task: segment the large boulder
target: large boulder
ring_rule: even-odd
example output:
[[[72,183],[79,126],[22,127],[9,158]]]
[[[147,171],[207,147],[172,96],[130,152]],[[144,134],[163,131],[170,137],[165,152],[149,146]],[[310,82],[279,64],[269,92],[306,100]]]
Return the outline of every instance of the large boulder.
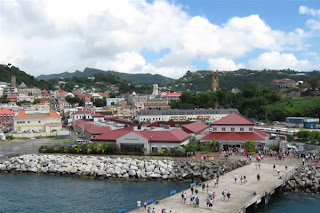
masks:
[[[5,171],[7,169],[6,165],[2,164],[0,164],[0,169],[1,171]]]
[[[151,173],[150,178],[160,178],[163,177],[159,174],[152,174]]]
[[[136,175],[136,171],[134,170],[130,170],[129,173],[130,178],[131,177],[135,177]]]

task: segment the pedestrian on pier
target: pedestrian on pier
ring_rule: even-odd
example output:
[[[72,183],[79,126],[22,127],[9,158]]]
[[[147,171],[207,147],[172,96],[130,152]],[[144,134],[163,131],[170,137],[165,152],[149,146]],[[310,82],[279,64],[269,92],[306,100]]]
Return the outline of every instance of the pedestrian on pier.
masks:
[[[148,206],[147,213],[151,213],[151,208],[149,207]]]
[[[194,198],[193,193],[190,197],[190,205],[192,205]]]
[[[202,183],[202,192],[205,192],[205,183]]]
[[[229,190],[227,193],[228,202],[229,202],[231,194]]]
[[[257,180],[259,183],[260,179],[260,174],[258,172],[257,176]]]
[[[146,200],[145,202],[144,200],[143,205],[145,210],[146,210],[147,204]]]
[[[219,177],[217,177],[215,185],[218,189],[219,180]]]
[[[240,180],[241,186],[243,182],[243,177],[241,175]]]
[[[137,207],[140,208],[141,206],[141,201],[139,200],[137,200]]]
[[[280,170],[279,169],[276,170],[278,174],[279,177],[280,175]]]
[[[234,176],[235,184],[237,181],[237,179],[238,177],[236,173]]]
[[[224,202],[225,200],[225,199],[227,192],[225,188],[222,192],[223,198],[224,196]]]
[[[155,213],[155,209],[154,206],[151,213]]]
[[[275,171],[276,167],[275,163],[273,166],[273,171]]]
[[[244,183],[247,183],[247,179],[245,175],[244,176]]]
[[[212,197],[209,201],[209,209],[212,209],[213,203],[213,199]]]
[[[193,196],[194,191],[194,187],[191,187],[191,193]]]
[[[199,207],[199,198],[197,194],[195,200],[196,202],[195,207]]]
[[[195,194],[198,194],[198,187],[196,185],[195,190]]]
[[[261,165],[260,161],[258,164],[258,168],[260,169]]]
[[[285,170],[289,169],[288,168],[287,164],[285,164]]]
[[[208,197],[207,195],[206,203],[207,207],[209,207],[210,199],[209,195]]]
[[[209,185],[207,183],[206,188],[208,194],[209,189]]]
[[[185,191],[183,195],[184,196],[183,200],[184,198],[184,204],[185,204],[187,199],[187,195]]]

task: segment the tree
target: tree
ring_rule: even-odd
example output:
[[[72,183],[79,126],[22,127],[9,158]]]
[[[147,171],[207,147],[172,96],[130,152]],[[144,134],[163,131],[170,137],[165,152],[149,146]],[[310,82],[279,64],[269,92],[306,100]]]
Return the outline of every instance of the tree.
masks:
[[[293,135],[287,135],[287,139],[289,142],[293,142],[295,139]]]
[[[254,145],[253,140],[247,140],[245,143],[245,149],[249,152],[255,152],[256,151],[255,147],[255,143]]]
[[[109,98],[115,98],[116,97],[114,93],[109,93]]]
[[[40,100],[38,99],[34,99],[33,104],[39,104],[40,102]]]
[[[69,96],[68,95],[65,99],[66,101],[74,107],[74,105],[75,105],[80,102],[80,98],[79,100],[78,96],[73,97]]]

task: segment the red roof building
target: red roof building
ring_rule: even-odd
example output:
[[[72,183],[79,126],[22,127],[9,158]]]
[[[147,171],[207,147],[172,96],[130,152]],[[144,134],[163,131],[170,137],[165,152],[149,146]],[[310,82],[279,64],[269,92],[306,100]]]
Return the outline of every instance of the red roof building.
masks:
[[[252,120],[238,113],[234,112],[211,124],[212,125],[211,132],[200,140],[200,142],[208,142],[214,140],[219,141],[220,148],[227,149],[231,147],[240,147],[244,148],[245,142],[252,139],[255,144],[257,149],[262,149],[267,140],[269,135],[259,130],[254,128],[255,124]]]
[[[205,129],[209,128],[209,126],[200,122],[196,121],[196,122],[191,123],[183,126],[182,129],[186,132],[190,134],[199,134],[205,130]]]
[[[14,122],[14,117],[15,113],[8,109],[3,109],[1,110],[0,111],[0,124],[2,127],[3,128],[11,128],[13,126]]]
[[[224,125],[228,126],[233,125],[231,126],[238,125],[251,125],[249,126],[255,125],[254,121],[249,118],[246,117],[238,113],[234,112],[211,124],[214,125]]]
[[[89,140],[97,136],[105,133],[111,131],[110,127],[108,126],[100,126],[90,122],[83,120],[78,120],[71,122],[71,123],[75,131],[80,135]]]

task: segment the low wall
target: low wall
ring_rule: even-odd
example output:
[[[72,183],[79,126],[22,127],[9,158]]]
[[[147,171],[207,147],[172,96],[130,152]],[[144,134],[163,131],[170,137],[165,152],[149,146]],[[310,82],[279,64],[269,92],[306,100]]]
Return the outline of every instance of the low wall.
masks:
[[[40,137],[47,137],[51,136],[55,137],[56,136],[56,132],[42,132],[40,133],[14,133],[11,135],[15,138],[25,138]]]
[[[51,155],[29,154],[15,157],[9,159],[0,164],[0,172],[10,173],[19,172],[47,173],[77,175],[78,176],[91,176],[99,178],[128,178],[147,179],[180,180],[206,180],[214,178],[219,174],[222,174],[222,167],[227,172],[242,166],[245,164],[239,161],[233,162],[225,162],[219,161],[205,162],[195,161],[197,162],[183,161],[179,161],[155,159],[112,158],[101,156],[93,156],[57,155]]]

